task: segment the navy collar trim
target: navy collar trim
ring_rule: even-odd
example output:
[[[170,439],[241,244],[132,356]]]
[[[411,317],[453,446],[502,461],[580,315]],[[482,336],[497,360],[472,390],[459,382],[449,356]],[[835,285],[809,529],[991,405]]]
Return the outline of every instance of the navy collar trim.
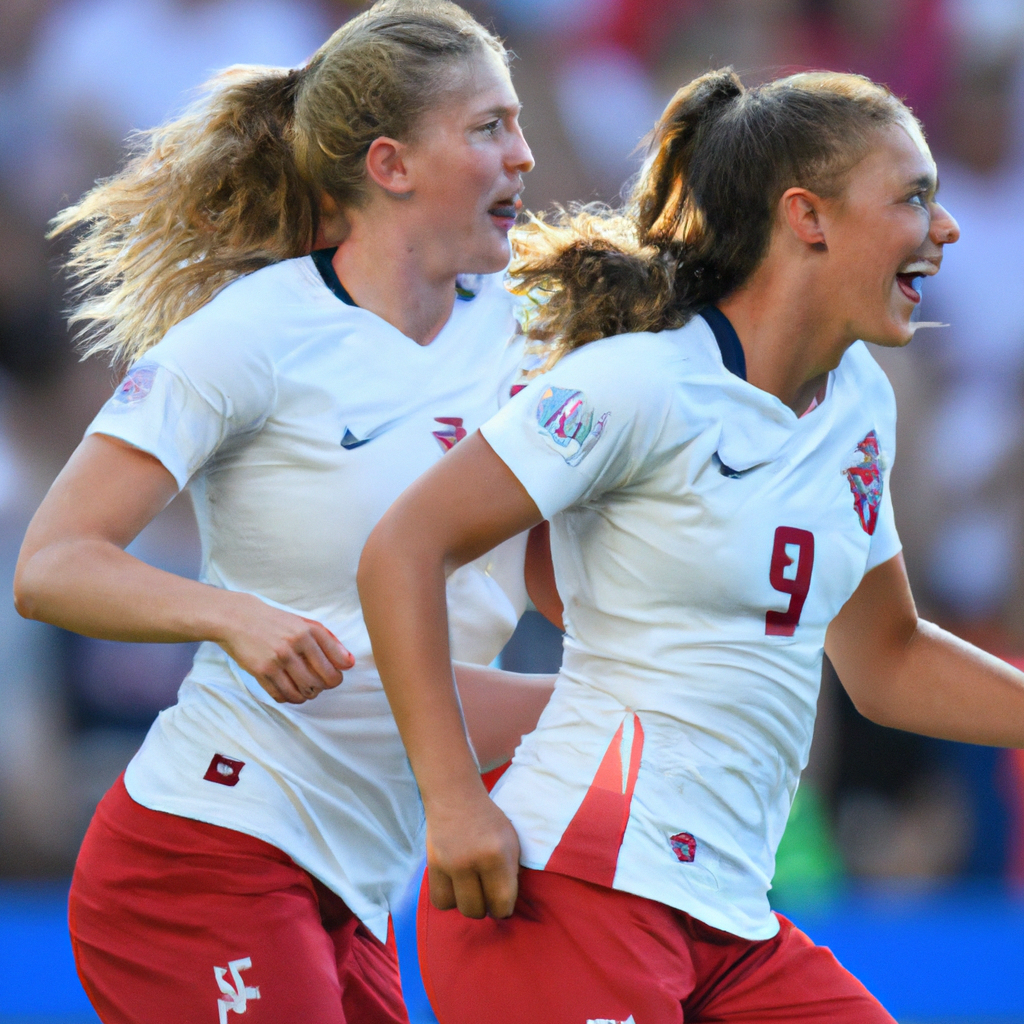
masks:
[[[699,310],[699,314],[712,330],[721,353],[724,366],[730,372],[746,381],[746,366],[744,350],[733,326],[726,316],[715,306],[709,305]]]
[[[338,247],[332,247],[312,251],[311,257],[324,282],[333,294],[343,302],[351,306],[358,306],[342,284],[333,266],[332,259]]]

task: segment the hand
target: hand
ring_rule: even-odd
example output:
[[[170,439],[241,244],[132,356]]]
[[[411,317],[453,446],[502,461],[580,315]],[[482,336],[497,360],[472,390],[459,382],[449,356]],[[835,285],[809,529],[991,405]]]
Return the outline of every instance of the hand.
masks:
[[[481,787],[480,795],[470,800],[454,801],[445,807],[429,809],[427,813],[427,855],[430,898],[434,906],[442,910],[457,907],[464,916],[479,919],[488,914],[494,918],[507,918],[513,913],[517,896],[520,846],[515,830],[503,813],[490,799]]]
[[[251,595],[231,594],[236,602],[230,622],[217,642],[243,669],[252,674],[271,697],[279,703],[301,704],[316,697],[322,691],[340,685],[343,671],[354,666],[354,658],[333,634],[319,622],[275,608]]]

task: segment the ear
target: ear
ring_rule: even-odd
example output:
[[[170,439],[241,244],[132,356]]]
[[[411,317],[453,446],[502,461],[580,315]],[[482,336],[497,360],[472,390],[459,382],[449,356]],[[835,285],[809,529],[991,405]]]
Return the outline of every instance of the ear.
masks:
[[[793,187],[785,192],[780,201],[780,210],[784,224],[796,239],[816,251],[824,252],[828,249],[821,220],[822,199],[805,188]]]
[[[407,195],[412,189],[410,178],[404,157],[407,147],[402,143],[387,137],[379,137],[371,143],[367,153],[366,160],[367,174],[372,181],[386,191],[397,197]]]

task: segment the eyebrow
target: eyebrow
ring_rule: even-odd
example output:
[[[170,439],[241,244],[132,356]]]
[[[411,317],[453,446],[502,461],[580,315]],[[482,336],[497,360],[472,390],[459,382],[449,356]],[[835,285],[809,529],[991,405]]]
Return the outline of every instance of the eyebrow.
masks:
[[[477,116],[482,117],[499,117],[503,119],[509,116],[518,117],[523,108],[521,103],[511,106],[496,106],[482,112]]]
[[[908,183],[908,189],[920,189],[929,191],[933,195],[937,193],[939,188],[939,182],[938,177],[929,173],[925,173],[918,176]]]

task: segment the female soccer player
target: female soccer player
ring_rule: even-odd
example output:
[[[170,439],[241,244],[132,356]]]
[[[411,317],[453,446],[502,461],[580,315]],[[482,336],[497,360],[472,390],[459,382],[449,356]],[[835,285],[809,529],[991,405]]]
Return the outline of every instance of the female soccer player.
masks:
[[[235,68],[214,81],[211,97],[149,136],[142,155],[59,218],[60,230],[85,226],[73,263],[92,292],[79,313],[99,326],[92,348],[133,364],[41,506],[27,533],[15,584],[21,612],[95,637],[154,642],[204,641],[176,706],[161,714],[125,775],[103,799],[84,842],[70,894],[70,924],[80,975],[104,1022],[227,1021],[231,1013],[277,1024],[406,1021],[389,930],[389,903],[402,889],[421,851],[423,810],[373,663],[354,584],[359,552],[374,523],[401,489],[497,410],[518,359],[510,297],[501,284],[522,176],[533,164],[518,124],[519,106],[500,43],[453,3],[388,0],[346,24],[300,69]],[[467,661],[488,664],[511,633],[524,603],[522,541],[453,576],[450,592],[455,646]],[[185,486],[192,494],[203,544],[202,583],[152,569],[124,552],[127,544]],[[509,736],[533,725],[550,687],[484,694],[499,673],[467,669],[459,679],[498,759]]]
[[[375,656],[425,801],[431,901],[421,917],[421,955],[429,988],[444,1024],[725,1021],[892,1022],[888,1014],[832,956],[771,911],[767,898],[775,852],[810,744],[824,650],[862,713],[890,726],[968,742],[1024,746],[1024,675],[916,617],[887,489],[896,434],[893,393],[862,341],[902,347],[913,335],[917,277],[933,275],[960,229],[936,200],[936,168],[914,116],[884,88],[850,75],[803,74],[747,91],[730,71],[699,77],[675,96],[654,131],[652,158],[624,218],[581,212],[558,225],[532,224],[513,269],[524,288],[549,295],[532,328],[567,353],[394,504],[366,543],[358,580]],[[566,625],[564,661],[551,702],[488,799],[475,771],[455,701],[445,630],[444,573],[545,518],[550,519],[553,559]]]

